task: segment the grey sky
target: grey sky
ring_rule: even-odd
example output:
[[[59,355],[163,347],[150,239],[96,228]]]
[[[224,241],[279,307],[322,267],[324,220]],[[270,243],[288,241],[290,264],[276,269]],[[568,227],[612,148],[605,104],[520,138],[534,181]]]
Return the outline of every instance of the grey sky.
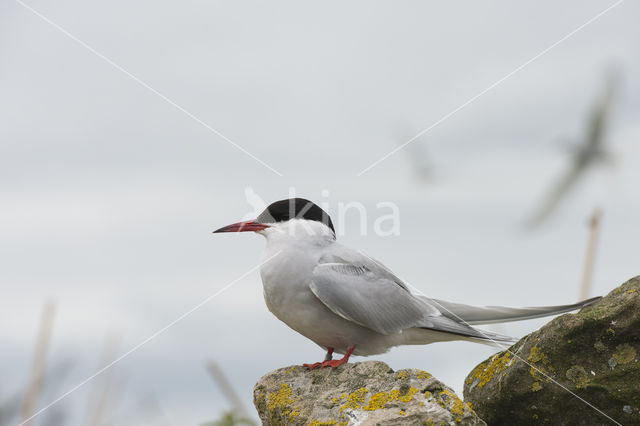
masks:
[[[243,191],[249,185],[267,202],[285,198],[292,185],[300,196],[331,204],[359,200],[375,218],[377,201],[394,201],[401,209],[400,236],[359,236],[355,215],[348,219],[343,241],[374,256],[430,296],[470,303],[526,305],[567,303],[576,300],[587,235],[586,219],[596,204],[605,210],[593,292],[603,294],[638,272],[639,192],[640,29],[637,25],[638,4],[626,1],[415,142],[424,145],[436,172],[433,184],[415,183],[403,150],[358,178],[356,173],[434,122],[614,2],[389,3],[216,2],[31,2],[27,3],[285,175],[279,177],[13,1],[0,2],[0,244],[2,299],[0,303],[0,362],[4,367],[1,397],[26,381],[40,308],[48,297],[59,303],[51,362],[73,359],[76,363],[61,392],[92,373],[105,333],[118,329],[125,351],[258,263],[264,241],[253,235],[212,236],[210,231],[239,219],[249,210]],[[273,318],[264,305],[256,272],[122,362],[116,369],[125,378],[124,408],[152,394],[169,424],[197,424],[214,418],[226,405],[203,368],[208,357],[218,359],[249,404],[251,388],[260,375],[284,365],[321,360],[323,351]],[[623,78],[607,140],[616,156],[616,165],[591,172],[541,230],[527,235],[519,226],[567,164],[566,141],[580,141],[591,106],[611,65],[619,69]],[[459,391],[465,374],[492,351],[466,342],[395,349],[380,358],[397,368],[424,368]],[[499,332],[522,335],[544,322],[534,321],[504,326]],[[159,424],[157,417],[137,417],[125,408],[121,424]],[[90,388],[82,388],[63,403],[81,410]]]

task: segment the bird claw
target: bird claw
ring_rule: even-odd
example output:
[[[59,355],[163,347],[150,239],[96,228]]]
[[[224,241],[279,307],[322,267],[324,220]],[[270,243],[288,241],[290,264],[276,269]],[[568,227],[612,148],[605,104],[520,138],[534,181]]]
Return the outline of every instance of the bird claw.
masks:
[[[309,370],[313,370],[313,369],[321,367],[322,362],[315,362],[317,363],[309,364],[303,364],[301,365]]]
[[[303,364],[303,367],[305,367],[309,370],[312,370],[318,368],[323,368],[330,367],[334,369],[343,364],[347,363],[347,360],[341,359],[337,360],[331,360],[319,362],[311,364]]]
[[[309,370],[312,370],[316,368],[321,368],[330,367],[335,369],[339,366],[348,362],[349,358],[355,349],[355,345],[348,349],[343,358],[336,360],[327,359],[321,362],[310,364],[303,364],[303,367],[305,367]],[[333,352],[333,348],[328,348],[327,358],[330,358]]]

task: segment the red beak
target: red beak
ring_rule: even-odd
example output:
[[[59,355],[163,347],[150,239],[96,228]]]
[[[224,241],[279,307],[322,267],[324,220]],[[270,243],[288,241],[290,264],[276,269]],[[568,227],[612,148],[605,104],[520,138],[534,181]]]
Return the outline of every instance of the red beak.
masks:
[[[238,232],[259,231],[263,230],[269,227],[269,225],[253,222],[255,221],[243,221],[245,222],[240,222],[229,225],[216,230],[212,233],[234,232]]]

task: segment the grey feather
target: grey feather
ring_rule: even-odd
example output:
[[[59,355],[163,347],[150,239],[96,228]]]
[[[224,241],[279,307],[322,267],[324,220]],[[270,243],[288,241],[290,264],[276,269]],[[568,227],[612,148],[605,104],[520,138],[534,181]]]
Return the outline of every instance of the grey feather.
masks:
[[[425,319],[424,324],[420,327],[430,330],[455,334],[466,337],[488,341],[505,342],[514,342],[518,340],[512,337],[500,334],[474,328],[465,323],[459,322],[460,321],[443,315],[438,317],[432,317]]]
[[[573,311],[592,304],[601,299],[601,297],[595,297],[575,304],[539,307],[527,307],[517,308],[498,306],[475,306],[455,303],[437,299],[431,299],[424,297],[419,297],[424,300],[434,304],[439,308],[443,315],[456,321],[463,321],[468,324],[485,324],[505,322],[525,320]]]
[[[338,264],[357,265],[363,266],[376,275],[376,276],[390,280],[409,292],[407,286],[403,283],[401,279],[385,266],[375,259],[359,251],[348,248],[337,243],[334,243],[331,252],[324,255],[318,260],[320,264],[334,263]]]
[[[405,288],[394,281],[376,274],[364,265],[355,265],[340,263],[326,263],[317,265],[314,270],[310,289],[330,310],[346,319],[385,335],[399,332],[407,328],[418,326],[428,311],[426,304],[409,293]]]
[[[348,320],[385,335],[396,333],[408,328],[422,328],[477,339],[510,342],[514,340],[510,337],[475,329],[457,319],[444,316],[430,299],[415,296],[410,293],[399,279],[394,280],[389,277],[382,277],[369,269],[372,265],[355,265],[344,263],[324,263],[317,266],[314,270],[310,289],[330,310]]]
[[[332,311],[343,318],[385,335],[396,333],[409,328],[421,328],[488,341],[512,342],[514,338],[474,328],[470,324],[484,324],[513,321],[536,318],[575,310],[593,303],[601,298],[594,298],[576,304],[555,306],[515,308],[495,306],[480,307],[444,301],[411,294],[406,285],[385,266],[371,258],[361,253],[336,244],[332,253],[324,255],[314,270],[310,289],[319,300]]]

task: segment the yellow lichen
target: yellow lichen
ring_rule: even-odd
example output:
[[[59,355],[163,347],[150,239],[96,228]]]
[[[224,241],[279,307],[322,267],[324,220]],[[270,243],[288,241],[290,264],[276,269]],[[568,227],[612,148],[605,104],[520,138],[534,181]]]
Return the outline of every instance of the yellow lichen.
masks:
[[[385,408],[386,404],[393,401],[408,402],[412,400],[414,396],[418,391],[418,388],[411,387],[405,394],[401,394],[400,390],[392,390],[388,392],[383,392],[377,393],[372,395],[367,405],[361,408],[367,411],[371,411],[379,409]]]
[[[536,346],[532,346],[530,350],[530,353],[527,359],[531,362],[533,363],[543,361],[548,359],[546,355],[544,354],[540,348]]]
[[[540,348],[536,346],[532,346],[529,353],[527,360],[531,363],[530,374],[535,381],[539,381],[546,380],[548,383],[551,379],[548,377],[550,373],[555,371],[551,364],[546,354],[544,354]],[[532,388],[533,391],[533,385]]]
[[[312,426],[331,426],[335,425],[340,426],[345,426],[349,423],[345,421],[343,422],[339,422],[335,420],[329,420],[323,421],[314,419],[307,425]]]
[[[627,344],[623,344],[616,347],[616,351],[613,355],[618,364],[625,364],[630,362],[634,360],[637,354],[635,349],[631,345]]]
[[[399,409],[399,414],[403,416],[407,415],[406,414],[406,411],[405,411],[401,409],[400,411]]]
[[[406,371],[399,371],[396,376],[396,380],[405,380],[409,377],[409,373]]]
[[[269,393],[268,398],[267,408],[270,410],[281,407],[284,407],[296,401],[292,397],[291,399],[292,390],[289,384],[283,383],[279,391],[275,392]]]
[[[267,397],[267,409],[272,412],[278,411],[282,415],[291,417],[295,417],[299,415],[299,411],[289,406],[295,402],[295,399],[291,397],[292,393],[291,386],[283,382],[279,391],[269,393]]]
[[[531,391],[534,392],[536,392],[542,389],[542,385],[537,381],[536,381],[532,384],[531,389]]]
[[[365,399],[365,395],[370,391],[363,387],[350,394],[346,398],[346,402],[340,409],[341,412],[346,409],[355,409],[360,408],[363,404]]]
[[[397,388],[387,392],[381,392],[372,394],[367,403],[365,403],[366,397],[370,391],[366,388],[363,387],[350,394],[343,394],[339,399],[346,399],[346,403],[339,408],[341,412],[347,409],[362,409],[366,411],[371,411],[385,408],[385,405],[393,401],[406,402],[412,401],[414,396],[418,391],[418,389],[414,387],[409,388],[406,392],[402,393]],[[332,402],[338,402],[338,398],[333,398]]]
[[[406,393],[400,395],[400,391],[397,391],[396,399],[402,402],[409,402],[413,399],[414,395],[418,392],[418,388],[411,387]],[[391,393],[396,392],[395,390]]]
[[[450,412],[455,416],[459,417],[464,415],[465,407],[464,403],[460,399],[457,395],[445,389],[441,393],[440,391],[440,396],[446,395],[447,401],[451,401],[449,408]]]
[[[385,392],[380,392],[382,393],[377,393],[371,396],[369,403],[363,408],[364,410],[371,411],[379,409],[384,408],[386,403],[389,402],[389,394]]]
[[[507,369],[512,364],[513,360],[510,352],[504,352],[502,355],[498,354],[494,355],[489,361],[488,363],[482,363],[474,369],[467,380],[467,384],[471,384],[474,379],[478,380],[477,386],[481,388],[490,381],[492,380],[495,375]]]
[[[417,370],[417,378],[420,379],[427,379],[432,377],[432,375],[426,371],[422,370]]]
[[[624,293],[630,294],[635,293],[639,290],[635,289],[629,289],[631,290],[628,290]]]

